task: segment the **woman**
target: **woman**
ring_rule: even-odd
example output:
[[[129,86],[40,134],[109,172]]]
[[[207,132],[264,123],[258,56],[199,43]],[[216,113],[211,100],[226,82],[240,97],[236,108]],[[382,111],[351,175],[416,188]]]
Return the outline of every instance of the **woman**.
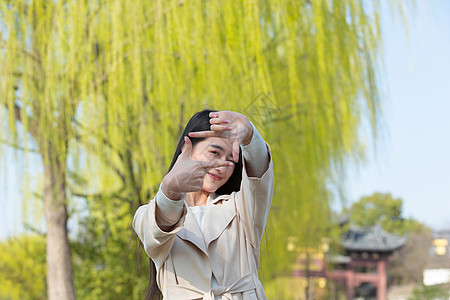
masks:
[[[254,127],[243,114],[227,111],[211,111],[205,110],[195,114],[188,123],[180,140],[168,173],[164,178],[156,195],[149,203],[138,208],[133,220],[133,227],[143,243],[146,252],[154,262],[157,272],[156,280],[164,299],[234,299],[266,299],[262,285],[258,278],[259,248],[268,214],[273,192],[273,173],[270,149]]]

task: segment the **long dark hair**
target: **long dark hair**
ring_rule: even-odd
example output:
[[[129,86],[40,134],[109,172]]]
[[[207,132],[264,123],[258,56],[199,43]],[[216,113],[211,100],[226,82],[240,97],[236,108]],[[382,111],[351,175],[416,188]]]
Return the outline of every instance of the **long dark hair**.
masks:
[[[172,169],[178,157],[181,153],[181,150],[184,144],[184,137],[188,136],[189,132],[206,131],[210,130],[210,119],[209,114],[216,111],[205,109],[193,115],[187,124],[179,140],[170,166],[168,172]],[[242,163],[241,154],[240,152],[238,161],[235,165],[234,171],[228,181],[215,192],[220,195],[228,194],[239,191],[242,178]],[[150,258],[150,269],[149,280],[145,300],[157,300],[162,299],[162,295],[156,283],[156,269],[152,260]],[[189,137],[193,147],[199,142],[206,138],[199,138]]]

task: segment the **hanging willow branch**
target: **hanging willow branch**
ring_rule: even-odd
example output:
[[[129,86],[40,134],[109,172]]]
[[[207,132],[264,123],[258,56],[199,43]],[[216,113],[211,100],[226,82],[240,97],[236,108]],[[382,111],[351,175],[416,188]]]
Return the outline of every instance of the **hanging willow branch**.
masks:
[[[317,244],[327,229],[332,198],[329,189],[329,182],[342,183],[347,159],[359,160],[367,142],[358,133],[363,123],[369,121],[373,136],[377,136],[382,103],[378,92],[381,10],[382,1],[332,0],[294,1],[290,0],[206,1],[201,0],[63,1],[30,1],[3,1],[0,5],[0,28],[2,43],[0,51],[0,102],[9,112],[9,122],[1,122],[5,129],[15,133],[15,120],[21,121],[26,131],[34,132],[44,161],[63,160],[70,157],[72,171],[85,175],[96,193],[110,193],[118,182],[125,183],[137,205],[144,202],[164,176],[171,159],[180,128],[193,113],[205,107],[236,110],[245,113],[272,146],[277,185],[274,200],[277,210],[270,215],[270,253],[281,257],[274,266],[262,259],[262,279],[266,279],[281,273],[291,265],[293,257],[284,256],[287,236],[295,236],[301,245]],[[404,1],[391,0],[393,12],[404,14]],[[101,208],[111,214],[120,208],[114,203]],[[23,113],[14,103],[17,96],[21,98]],[[69,149],[79,143],[85,147]]]

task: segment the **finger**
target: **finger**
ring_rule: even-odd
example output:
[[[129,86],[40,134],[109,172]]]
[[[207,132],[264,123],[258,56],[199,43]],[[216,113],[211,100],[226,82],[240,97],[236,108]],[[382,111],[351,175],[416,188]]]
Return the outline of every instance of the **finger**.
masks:
[[[192,149],[192,143],[190,139],[186,136],[185,135],[184,141],[185,139],[185,143],[183,148],[182,149],[182,153],[188,154],[189,155],[191,153]]]
[[[219,117],[215,118],[210,118],[210,123],[213,124],[229,124],[230,122],[230,120],[228,119],[226,119]]]
[[[229,116],[234,114],[236,114],[230,111],[217,111],[215,112],[210,112],[209,115],[210,118],[217,118]]]
[[[214,161],[206,161],[208,162],[199,161],[200,165],[204,168],[206,169],[222,167],[229,167],[234,165],[234,163],[230,161],[216,160]]]
[[[210,127],[211,131],[231,131],[232,129],[232,127],[224,125],[211,125]]]
[[[230,120],[234,118],[237,114],[237,113],[229,111],[223,110],[225,111],[210,112],[209,116],[211,119],[215,119],[217,118],[221,120]]]
[[[214,131],[200,131],[196,132],[190,132],[189,135],[191,137],[202,138],[209,137],[213,137],[217,136],[217,133]]]
[[[240,147],[239,144],[241,143],[236,142],[234,143],[233,144],[233,151],[232,156],[233,154],[233,160],[236,162],[238,162],[239,158]]]
[[[217,112],[210,112],[209,115],[210,118],[218,118],[219,117],[219,113]]]

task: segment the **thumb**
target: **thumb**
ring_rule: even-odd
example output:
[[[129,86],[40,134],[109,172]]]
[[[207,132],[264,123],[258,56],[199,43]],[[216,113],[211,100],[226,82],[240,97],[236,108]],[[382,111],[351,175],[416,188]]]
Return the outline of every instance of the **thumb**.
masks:
[[[190,139],[189,139],[186,135],[184,139],[185,141],[185,142],[182,149],[182,153],[186,155],[190,155],[190,154],[192,150],[192,143]]]
[[[232,146],[233,150],[232,148],[232,152],[233,160],[236,162],[240,161],[239,160],[240,147],[240,143],[238,142],[234,142]]]

